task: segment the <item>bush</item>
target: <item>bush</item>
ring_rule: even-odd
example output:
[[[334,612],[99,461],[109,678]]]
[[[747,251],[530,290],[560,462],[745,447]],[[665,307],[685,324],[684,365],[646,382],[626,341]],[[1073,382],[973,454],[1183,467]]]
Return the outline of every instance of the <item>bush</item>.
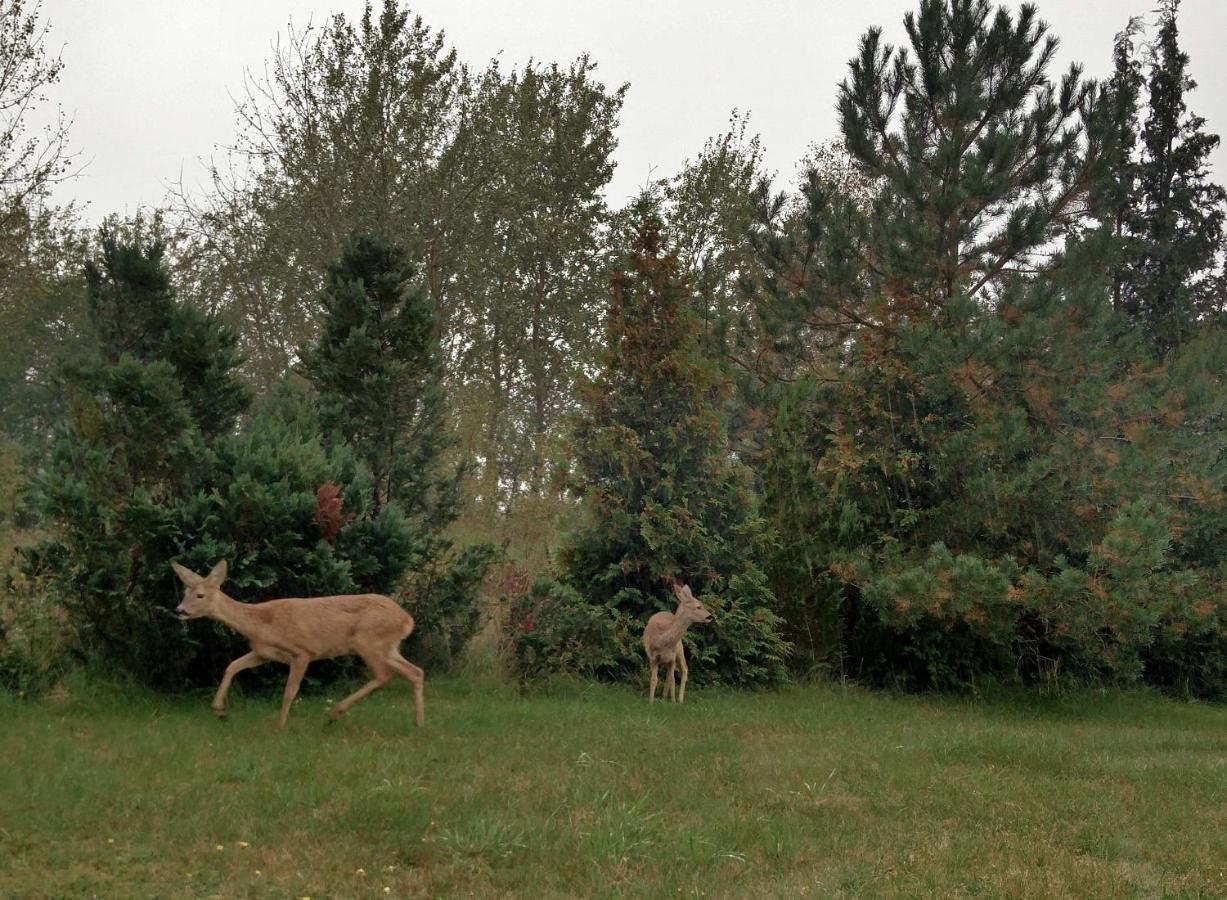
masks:
[[[452,550],[447,556],[434,558],[429,566],[408,576],[395,598],[415,617],[415,629],[409,640],[409,655],[425,668],[445,671],[453,667],[466,645],[477,631],[481,621],[481,607],[474,599],[495,555],[494,545],[483,543]]]
[[[625,655],[626,625],[609,607],[589,603],[574,589],[545,574],[535,579],[527,592],[513,602],[507,621],[507,638],[521,679],[531,680],[557,673],[565,673],[585,677],[607,677],[618,671]]]
[[[508,637],[521,677],[531,679],[559,673],[598,678],[635,679],[645,671],[647,662],[640,640],[649,615],[631,616],[625,609],[645,608],[672,612],[675,605],[624,587],[608,604],[591,604],[572,588],[546,575],[535,580],[528,592],[514,602],[507,623]],[[734,577],[723,592],[695,593],[713,614],[712,622],[690,628],[684,638],[693,681],[697,684],[722,683],[741,686],[767,685],[787,680],[785,662],[790,647],[779,635],[779,621],[763,599],[768,593],[761,571]]]
[[[413,539],[395,505],[374,510],[368,499],[368,475],[346,446],[325,446],[309,399],[283,388],[257,409],[245,429],[205,445],[189,427],[169,437],[167,446],[191,446],[190,463],[137,485],[129,494],[112,490],[123,474],[113,462],[127,447],[122,441],[111,455],[76,435],[60,440],[40,484],[40,504],[59,524],[58,536],[26,555],[25,568],[29,574],[46,573],[55,596],[62,598],[88,656],[157,688],[172,689],[213,683],[224,666],[247,649],[243,637],[218,623],[202,619],[183,624],[172,612],[181,591],[168,564],[172,559],[200,572],[225,557],[232,573],[226,588],[241,600],[390,590],[412,557]],[[319,488],[329,483],[344,486],[340,496],[346,521],[330,544],[319,517]]]
[[[71,632],[64,610],[54,602],[40,584],[31,581],[18,572],[11,575],[0,586],[0,687],[21,696],[41,694],[53,686],[72,664],[72,647]]]

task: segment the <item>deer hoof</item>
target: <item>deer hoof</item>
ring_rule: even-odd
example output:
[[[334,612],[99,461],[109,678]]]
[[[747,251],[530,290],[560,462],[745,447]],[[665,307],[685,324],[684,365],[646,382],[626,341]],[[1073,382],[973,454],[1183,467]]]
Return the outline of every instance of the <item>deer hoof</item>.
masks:
[[[341,716],[343,711],[339,710],[334,707],[334,708],[328,710],[327,716],[330,723],[336,722]]]
[[[212,707],[212,711],[215,716],[220,719],[224,719],[228,713],[224,707]]]

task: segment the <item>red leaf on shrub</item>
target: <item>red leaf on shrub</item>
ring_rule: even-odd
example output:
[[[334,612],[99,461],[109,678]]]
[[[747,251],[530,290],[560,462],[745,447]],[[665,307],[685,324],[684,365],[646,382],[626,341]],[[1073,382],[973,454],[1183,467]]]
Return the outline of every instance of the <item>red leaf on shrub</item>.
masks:
[[[317,490],[317,507],[311,522],[320,527],[323,539],[331,544],[342,528],[354,519],[354,514],[343,512],[341,495],[342,487],[330,481],[321,485]]]

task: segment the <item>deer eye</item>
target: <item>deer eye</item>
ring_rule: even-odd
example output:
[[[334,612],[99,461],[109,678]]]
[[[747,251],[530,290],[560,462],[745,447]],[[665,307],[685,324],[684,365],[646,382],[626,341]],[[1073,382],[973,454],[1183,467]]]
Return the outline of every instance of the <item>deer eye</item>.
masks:
[[[203,599],[205,595],[203,592],[197,592],[195,597]]]

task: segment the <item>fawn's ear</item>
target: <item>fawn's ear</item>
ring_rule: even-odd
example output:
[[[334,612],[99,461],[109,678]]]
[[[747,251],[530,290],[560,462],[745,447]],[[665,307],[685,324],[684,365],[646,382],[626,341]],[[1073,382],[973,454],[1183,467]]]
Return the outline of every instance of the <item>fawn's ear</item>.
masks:
[[[194,587],[204,580],[202,577],[176,562],[171,562],[171,566],[175,573],[184,584],[189,587]]]
[[[212,569],[206,579],[213,587],[219,587],[223,583],[227,576],[228,569],[226,560],[222,559]]]

